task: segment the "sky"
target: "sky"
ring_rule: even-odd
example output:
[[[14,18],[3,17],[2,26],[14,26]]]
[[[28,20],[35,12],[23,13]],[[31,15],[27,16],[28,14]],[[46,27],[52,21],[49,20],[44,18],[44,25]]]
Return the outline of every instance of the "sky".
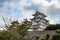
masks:
[[[32,14],[34,14],[37,9],[39,12],[45,13],[43,14],[47,15],[47,19],[48,19],[50,24],[53,24],[60,23],[60,0],[0,0],[0,25],[3,25],[4,24],[2,16],[3,17],[8,21],[11,17],[11,20],[19,20],[20,22],[25,18],[31,19],[33,17]]]

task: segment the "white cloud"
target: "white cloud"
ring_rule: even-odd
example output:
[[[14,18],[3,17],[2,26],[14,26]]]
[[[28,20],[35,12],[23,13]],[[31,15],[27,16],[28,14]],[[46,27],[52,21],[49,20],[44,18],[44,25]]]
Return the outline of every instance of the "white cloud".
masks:
[[[59,15],[60,15],[60,3],[59,2],[60,2],[60,0],[53,0],[50,3],[47,1],[46,0],[21,0],[17,3],[12,1],[11,2],[8,2],[6,1],[4,2],[4,6],[2,8],[0,8],[1,10],[0,10],[0,14],[2,14],[3,16],[8,16],[9,17],[9,16],[16,17],[16,14],[18,15],[22,15],[22,17],[19,18],[17,18],[18,20],[23,20],[23,18],[28,18],[29,19],[32,18],[32,15],[34,13],[35,10],[31,10],[37,8],[37,10],[42,11],[43,13],[47,14],[48,18],[46,18],[50,20],[50,23],[54,24],[54,23],[58,23],[60,19],[59,19],[60,16]],[[7,11],[14,11],[17,7],[18,11],[22,11],[19,13],[18,12],[16,14],[14,14],[15,12],[11,12],[12,14],[11,15],[7,15],[7,13],[6,13]],[[27,7],[31,7],[32,9],[30,10],[30,9],[26,9],[24,7],[28,6]],[[52,15],[54,15],[53,17]],[[56,15],[58,15],[57,17]],[[33,6],[33,7],[32,6]],[[56,18],[55,17],[56,17]],[[55,19],[54,19],[55,18]]]
[[[56,15],[58,15],[58,12],[60,13],[58,8],[60,8],[60,6],[59,6],[59,0],[52,0],[50,4],[48,1],[45,0],[42,0],[42,1],[41,0],[31,0],[31,2],[27,2],[27,0],[22,0],[19,2],[20,7],[24,8],[24,6],[31,6],[33,2],[33,6],[35,4],[36,5],[42,6],[38,8],[38,10],[41,9],[40,11],[42,11],[43,13],[47,13],[48,16],[52,17],[48,19],[50,20],[50,23],[55,24],[58,23],[58,21],[60,20],[58,17],[58,16],[56,17]],[[28,11],[24,9],[22,11],[21,13],[23,15],[22,20],[23,18],[28,18],[29,19],[32,18],[32,13],[35,13],[33,12],[34,10],[33,11],[31,10],[31,11],[29,10]],[[54,14],[55,17],[52,16],[50,15],[53,15]],[[54,18],[56,19],[54,20]],[[48,11],[48,12],[45,12]],[[51,11],[51,10],[53,10]],[[55,7],[55,8],[54,7]],[[54,9],[53,9],[54,8]],[[55,17],[56,17],[56,18]]]
[[[7,7],[11,7],[11,8],[15,6],[16,5],[15,2],[6,2],[8,1],[4,2],[4,8],[6,6]]]
[[[28,0],[21,0],[19,3],[20,6],[22,7],[26,6],[30,6],[32,4],[29,2],[26,1]]]
[[[10,2],[6,1],[0,4],[4,5],[2,6],[4,7],[0,7],[0,24],[1,26],[4,25],[3,19],[2,16],[5,18],[6,16],[8,18],[9,17],[6,12],[9,10],[9,12],[12,8],[13,10],[15,5],[16,7],[16,3],[11,1]],[[11,15],[10,14],[10,16],[11,16]]]
[[[43,0],[42,1],[40,0],[33,0],[31,1],[35,4],[40,4]]]
[[[32,11],[24,10],[24,12],[22,12],[23,17],[21,18],[28,18],[28,19],[32,18],[32,14],[35,12]]]

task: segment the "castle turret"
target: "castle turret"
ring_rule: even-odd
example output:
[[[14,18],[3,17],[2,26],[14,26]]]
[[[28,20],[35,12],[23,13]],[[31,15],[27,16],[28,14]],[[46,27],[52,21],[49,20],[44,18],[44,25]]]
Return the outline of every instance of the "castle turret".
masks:
[[[37,11],[35,12],[37,13],[33,14],[34,18],[30,19],[32,20],[31,30],[37,30],[42,31],[50,24],[48,22],[50,21],[46,20],[46,18],[47,16],[42,13],[41,13]]]

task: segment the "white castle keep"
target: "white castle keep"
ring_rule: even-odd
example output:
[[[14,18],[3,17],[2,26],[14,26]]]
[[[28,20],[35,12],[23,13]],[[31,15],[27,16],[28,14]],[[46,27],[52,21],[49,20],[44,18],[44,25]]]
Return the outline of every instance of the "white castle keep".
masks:
[[[33,13],[34,18],[30,19],[32,20],[32,24],[29,30],[31,31],[35,30],[42,31],[49,25],[49,21],[47,20],[46,19],[47,16],[42,13],[41,13],[37,11],[36,11],[34,15]]]

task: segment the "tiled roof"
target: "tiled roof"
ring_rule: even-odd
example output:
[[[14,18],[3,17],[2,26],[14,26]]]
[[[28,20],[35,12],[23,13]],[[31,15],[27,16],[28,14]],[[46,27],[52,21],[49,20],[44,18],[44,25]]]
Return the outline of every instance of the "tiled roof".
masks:
[[[33,16],[38,15],[42,15],[46,17],[48,17],[46,15],[40,12],[36,11],[35,15],[34,13]]]
[[[37,18],[33,18],[30,20],[39,19],[47,21],[45,22],[50,22],[48,20],[38,17]]]

